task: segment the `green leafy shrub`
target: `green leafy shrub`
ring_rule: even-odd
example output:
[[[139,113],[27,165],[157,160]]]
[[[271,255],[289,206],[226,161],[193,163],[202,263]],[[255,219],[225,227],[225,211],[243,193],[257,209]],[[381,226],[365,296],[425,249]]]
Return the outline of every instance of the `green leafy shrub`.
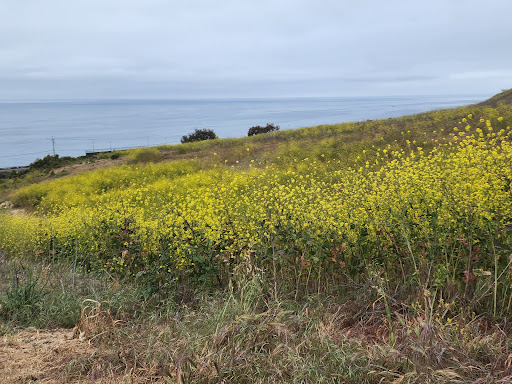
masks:
[[[213,130],[209,129],[194,129],[196,130],[192,133],[188,135],[184,135],[181,139],[181,143],[186,143],[200,141],[217,139],[217,136]]]
[[[71,162],[73,158],[68,156],[60,158],[58,154],[54,156],[48,155],[41,159],[37,159],[29,165],[30,170],[44,170],[48,171],[53,169],[58,168]]]

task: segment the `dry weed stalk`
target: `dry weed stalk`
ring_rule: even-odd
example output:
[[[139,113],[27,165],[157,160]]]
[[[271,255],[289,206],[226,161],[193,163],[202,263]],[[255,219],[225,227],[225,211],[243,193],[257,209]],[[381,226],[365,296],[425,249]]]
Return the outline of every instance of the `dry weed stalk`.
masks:
[[[91,299],[87,299],[82,302],[80,320],[73,330],[74,338],[78,338],[81,342],[87,340],[90,342],[96,339],[108,337],[109,333],[118,325],[123,321],[114,319],[108,302],[100,302]]]

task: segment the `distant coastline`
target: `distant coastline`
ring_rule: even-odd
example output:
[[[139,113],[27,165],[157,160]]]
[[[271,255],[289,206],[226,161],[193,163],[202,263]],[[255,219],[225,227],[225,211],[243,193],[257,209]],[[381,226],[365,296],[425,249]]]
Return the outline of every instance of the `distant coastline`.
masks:
[[[240,137],[245,135],[249,127],[257,124],[274,123],[280,125],[282,129],[293,129],[308,126],[402,116],[438,109],[449,108],[475,103],[486,99],[487,95],[445,95],[439,96],[338,97],[308,98],[159,100],[79,100],[57,101],[0,101],[0,112],[2,116],[0,123],[0,168],[26,166],[37,159],[53,153],[53,144],[58,155],[75,157],[84,156],[87,151],[105,150],[109,148],[122,149],[178,143],[181,136],[197,128],[207,128],[215,130],[219,137]]]

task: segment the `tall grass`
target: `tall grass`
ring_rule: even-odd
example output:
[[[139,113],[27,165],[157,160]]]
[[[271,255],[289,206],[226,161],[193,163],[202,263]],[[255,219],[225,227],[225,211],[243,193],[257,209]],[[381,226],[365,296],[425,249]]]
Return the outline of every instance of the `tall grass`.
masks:
[[[271,275],[241,267],[236,273],[236,281],[223,291],[196,291],[185,306],[171,289],[145,299],[140,286],[125,282],[119,285],[114,280],[107,284],[98,276],[94,282],[85,274],[76,275],[76,285],[68,289],[84,299],[72,311],[77,320],[73,336],[83,343],[66,351],[66,358],[53,361],[43,370],[42,377],[51,381],[96,380],[100,382],[151,382],[166,381],[180,383],[226,382],[249,383],[283,382],[288,383],[380,383],[384,381],[411,383],[499,382],[512,374],[508,358],[508,325],[462,311],[456,315],[453,307],[437,308],[432,313],[420,303],[409,306],[392,300],[385,304],[383,300],[371,301],[372,293],[365,285],[342,298],[337,294],[316,294],[297,298],[273,297]],[[394,336],[392,341],[385,306],[390,305]],[[45,272],[40,268],[31,281],[39,280]],[[97,287],[84,295],[84,286]],[[58,319],[59,313],[54,310],[53,315]],[[16,325],[20,319],[11,319]]]

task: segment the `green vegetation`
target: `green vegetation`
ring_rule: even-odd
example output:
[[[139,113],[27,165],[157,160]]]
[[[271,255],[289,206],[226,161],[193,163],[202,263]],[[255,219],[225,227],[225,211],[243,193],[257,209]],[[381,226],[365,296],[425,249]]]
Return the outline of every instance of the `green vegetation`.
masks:
[[[158,162],[162,159],[162,155],[157,148],[152,147],[150,148],[138,148],[130,151],[127,156],[128,162],[133,164],[138,163]],[[113,160],[117,159],[118,157],[113,158],[112,155],[111,158]]]
[[[11,191],[9,198],[24,214],[0,213],[0,242],[11,277],[0,307],[5,330],[25,326],[78,326],[76,331],[109,354],[122,350],[125,358],[100,369],[95,362],[70,375],[89,375],[93,372],[132,372],[133,379],[146,374],[176,382],[298,382],[401,383],[498,381],[512,374],[508,358],[510,327],[502,320],[511,315],[512,189],[512,106],[501,104],[495,108],[472,106],[391,119],[306,128],[238,139],[206,141],[121,152],[116,165],[124,159],[127,164],[26,185]]]
[[[29,326],[35,326],[41,328],[46,328],[58,326],[63,327],[73,327],[79,319],[80,300],[75,291],[68,290],[52,282],[52,270],[48,268],[41,270],[41,268],[25,267],[13,261],[11,271],[7,268],[2,277],[5,281],[10,280],[10,284],[5,288],[5,297],[0,297],[0,318],[9,323],[24,327]]]
[[[61,167],[70,163],[74,161],[74,158],[70,157],[60,157],[57,155],[52,156],[48,155],[42,159],[38,159],[29,165],[29,170],[48,171]]]
[[[479,104],[480,105],[482,106],[497,107],[501,105],[508,105],[512,104],[512,89],[507,89],[509,90],[504,90],[500,93],[489,99]]]

